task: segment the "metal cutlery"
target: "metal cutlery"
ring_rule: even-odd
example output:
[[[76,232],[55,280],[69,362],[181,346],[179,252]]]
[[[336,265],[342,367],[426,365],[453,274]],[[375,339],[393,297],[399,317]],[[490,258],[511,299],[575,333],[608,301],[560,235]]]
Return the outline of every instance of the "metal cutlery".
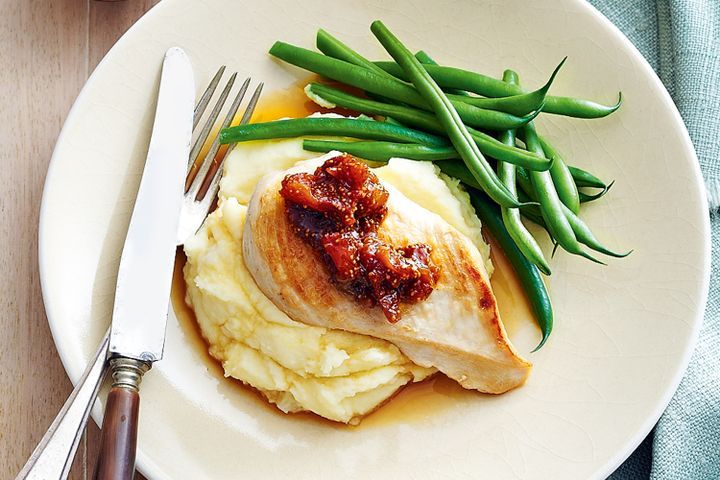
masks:
[[[219,186],[223,162],[235,144],[222,151],[216,135],[208,149],[204,147],[233,87],[237,74],[230,77],[190,148],[190,141],[223,75],[225,67],[220,68],[193,109],[194,86],[189,62],[181,48],[171,48],[165,57],[152,138],[119,269],[112,325],[69,398],[16,479],[66,479],[90,410],[106,372],[111,371],[113,380],[103,420],[100,452],[95,472],[95,479],[131,479],[134,475],[140,381],[153,362],[162,359],[175,248],[198,230],[213,205]],[[228,126],[234,119],[250,83],[249,77],[240,88],[226,114],[222,127]],[[250,120],[263,87],[262,82],[255,90],[242,116],[241,124]]]

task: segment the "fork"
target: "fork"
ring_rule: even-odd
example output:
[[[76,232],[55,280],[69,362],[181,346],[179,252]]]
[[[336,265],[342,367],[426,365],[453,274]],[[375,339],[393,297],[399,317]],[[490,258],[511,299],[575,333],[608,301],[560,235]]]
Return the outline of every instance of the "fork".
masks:
[[[107,371],[107,355],[110,330],[108,329],[97,350],[71,394],[20,472],[15,479],[50,480],[67,478],[91,409]],[[197,128],[224,74],[226,67],[221,66],[198,101],[194,111],[193,130],[196,135],[189,157],[184,200],[179,220],[177,245],[180,246],[199,229],[214,203],[219,187],[224,162],[236,144],[230,144],[224,152],[220,152],[219,134],[215,136],[205,155],[201,155],[218,118],[225,105],[237,77],[237,73],[232,73],[198,133]],[[252,79],[248,77],[241,86],[228,109],[220,128],[227,128],[234,120]],[[239,123],[244,124],[250,120],[258,102],[264,84],[260,82],[254,91]]]
[[[237,143],[229,144],[226,150],[220,159],[216,158],[220,149],[219,135],[215,136],[207,154],[200,161],[200,155],[215,122],[228,96],[238,73],[233,73],[222,91],[218,100],[201,130],[191,150],[188,166],[188,173],[186,181],[186,192],[179,221],[178,236],[178,245],[182,245],[185,241],[198,230],[207,216],[218,192],[224,161]],[[216,88],[225,69],[223,65],[218,71],[208,87],[201,97],[195,110],[194,127],[196,127]],[[224,119],[221,128],[227,128],[234,119],[252,78],[247,78],[241,86]],[[251,119],[264,85],[261,81],[256,88],[247,106],[239,123],[244,125]]]

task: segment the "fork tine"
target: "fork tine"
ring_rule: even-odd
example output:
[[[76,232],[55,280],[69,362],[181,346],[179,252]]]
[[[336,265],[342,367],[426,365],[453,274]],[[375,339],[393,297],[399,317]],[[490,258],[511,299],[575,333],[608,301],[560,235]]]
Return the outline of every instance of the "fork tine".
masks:
[[[202,186],[205,182],[205,179],[212,165],[216,155],[220,147],[219,139],[219,135],[214,139],[210,149],[203,160],[199,170],[195,176],[188,191],[190,195],[196,194],[196,200],[202,198],[203,191]],[[245,95],[251,79],[248,77],[240,88],[222,124],[221,129],[226,128],[234,118],[237,111]]]
[[[240,124],[246,124],[250,120],[255,109],[261,93],[264,86],[264,82],[261,82],[256,88],[251,98],[240,122]]]
[[[200,98],[196,106],[194,111],[193,130],[195,130],[200,119],[211,99],[211,98],[215,91],[226,68],[223,64],[216,73],[208,86]]]
[[[212,179],[206,189],[201,205],[208,208],[217,194],[219,187],[219,183],[222,176],[224,162],[234,148],[237,144],[237,142],[229,144],[227,150],[224,154],[222,159],[218,163],[217,169],[214,174]],[[242,118],[239,124],[246,124],[252,117],[264,85],[265,84],[261,82],[256,88],[245,110]]]
[[[203,145],[207,139],[212,128],[223,107],[237,76],[237,73],[233,73],[209,115],[190,153],[187,178],[185,188],[187,192],[190,184],[194,178],[199,167],[198,158]]]

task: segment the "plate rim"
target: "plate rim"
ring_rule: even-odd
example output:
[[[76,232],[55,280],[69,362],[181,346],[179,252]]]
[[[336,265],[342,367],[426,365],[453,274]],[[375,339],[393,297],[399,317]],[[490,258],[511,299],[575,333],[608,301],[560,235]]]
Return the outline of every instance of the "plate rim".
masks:
[[[67,349],[61,349],[62,333],[60,324],[52,314],[54,310],[48,292],[45,270],[49,266],[48,253],[45,248],[47,235],[45,231],[47,212],[47,193],[57,167],[58,148],[63,142],[67,126],[76,115],[78,110],[100,71],[115,51],[121,49],[123,44],[144,24],[173,5],[178,4],[178,0],[165,0],[158,3],[144,14],[115,42],[92,72],[78,94],[64,122],[53,149],[43,186],[39,215],[38,240],[38,262],[40,286],[47,320],[55,346],[64,368],[74,386],[83,372],[73,368]],[[703,270],[700,302],[702,306],[693,320],[693,325],[676,371],[666,386],[655,410],[648,414],[645,421],[632,437],[610,457],[595,473],[597,478],[606,478],[618,468],[636,449],[647,436],[665,411],[681,382],[692,357],[704,319],[708,296],[711,271],[710,215],[702,215],[701,234],[703,238]],[[707,206],[707,191],[695,149],[686,126],[672,98],[655,71],[637,48],[619,28],[589,2],[581,0],[570,0],[586,15],[591,17],[623,44],[651,80],[663,103],[678,125],[682,144],[694,161],[691,166],[696,188]],[[143,475],[150,479],[167,478],[161,468],[146,455],[142,449],[138,448],[136,466]],[[102,413],[96,404],[92,411],[92,417],[99,427],[102,422]]]

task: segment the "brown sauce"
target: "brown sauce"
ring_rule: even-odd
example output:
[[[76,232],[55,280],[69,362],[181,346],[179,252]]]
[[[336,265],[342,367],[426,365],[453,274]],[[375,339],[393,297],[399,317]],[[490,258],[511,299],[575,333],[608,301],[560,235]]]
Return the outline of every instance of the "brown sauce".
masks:
[[[285,118],[298,118],[305,117],[314,113],[335,113],[347,116],[357,116],[358,112],[339,107],[328,109],[317,104],[309,99],[305,94],[304,89],[307,84],[313,82],[319,82],[356,95],[363,95],[361,90],[336,82],[323,79],[316,75],[312,75],[296,82],[285,89],[263,94],[251,119],[253,123],[265,122]],[[239,113],[234,120],[233,125],[238,124],[241,118]]]
[[[310,82],[314,81],[318,78],[314,76],[297,82],[286,89],[265,93],[261,96],[256,109],[252,117],[251,122],[255,123],[266,122],[286,118],[301,118],[319,112],[329,112],[330,110],[323,108],[306,97],[304,90],[305,85]],[[240,117],[237,117],[235,123],[239,122]]]
[[[179,249],[176,258],[171,299],[174,312],[181,328],[208,369],[218,380],[232,385],[244,394],[257,400],[258,407],[286,417],[288,421],[308,422],[338,429],[353,428],[371,428],[404,423],[420,422],[427,418],[452,408],[458,408],[459,404],[476,399],[483,394],[464,389],[456,382],[441,374],[437,374],[422,382],[409,384],[402,388],[384,404],[363,419],[359,426],[353,427],[327,420],[314,414],[305,412],[287,415],[265,400],[259,392],[238,380],[225,377],[221,364],[208,353],[208,346],[201,334],[194,312],[185,302],[186,287],[182,272],[186,259],[183,249]],[[503,322],[510,337],[522,353],[532,349],[539,338],[539,331],[534,322],[530,308],[520,285],[502,252],[492,238],[488,238],[491,245],[491,257],[495,267],[491,282]],[[284,90],[269,93],[262,97],[252,118],[253,122],[269,121],[285,117],[303,117],[319,111],[328,112],[307,99],[302,90],[309,80],[305,79]]]

